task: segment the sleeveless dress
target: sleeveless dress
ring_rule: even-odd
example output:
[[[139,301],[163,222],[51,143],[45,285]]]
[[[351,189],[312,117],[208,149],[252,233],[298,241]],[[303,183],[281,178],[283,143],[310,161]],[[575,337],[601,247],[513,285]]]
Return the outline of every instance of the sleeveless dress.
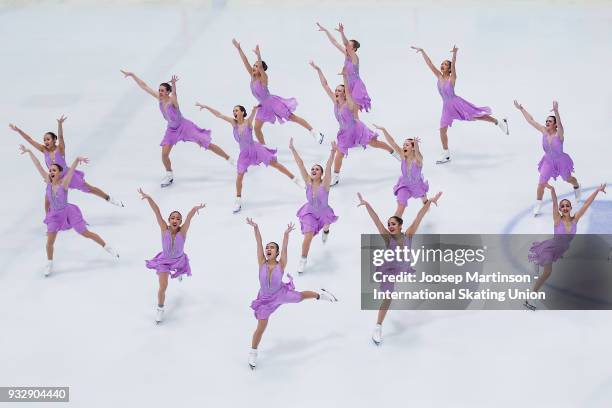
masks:
[[[541,266],[553,263],[554,262],[561,258],[568,249],[577,229],[577,222],[572,220],[569,233],[566,231],[565,224],[562,220],[554,227],[554,235],[552,239],[533,243],[529,251],[528,260]]]
[[[334,213],[333,209],[328,205],[328,192],[322,184],[320,184],[314,198],[313,183],[308,183],[306,190],[307,203],[302,206],[296,214],[300,220],[302,233],[313,232],[316,236],[324,226],[335,222],[338,218]]]
[[[356,65],[352,63],[351,57],[347,55],[345,60],[344,67],[346,69],[349,88],[350,93],[353,99],[359,106],[360,110],[365,110],[367,113],[371,108],[371,101],[366,88],[359,74],[359,64]]]
[[[286,99],[275,95],[271,95],[268,89],[260,80],[255,79],[250,82],[250,88],[254,97],[258,100],[260,106],[256,114],[255,119],[264,122],[275,123],[277,119],[281,124],[288,120],[289,116],[297,109],[297,102],[295,98]]]
[[[240,131],[238,125],[234,124],[233,127],[233,135],[235,140],[239,143],[240,151],[237,164],[237,169],[238,173],[243,173],[247,172],[248,167],[264,163],[267,167],[271,161],[276,160],[276,149],[271,149],[253,139],[252,127],[246,124],[242,127],[242,131]]]
[[[86,229],[86,223],[79,208],[76,205],[68,203],[68,191],[64,189],[62,185],[58,185],[55,194],[53,192],[53,184],[47,183],[46,193],[50,206],[49,210],[45,217],[44,222],[47,226],[47,233],[56,232],[74,229],[77,233],[82,234]]]
[[[164,118],[167,122],[167,128],[164,136],[159,146],[170,145],[174,146],[179,141],[196,143],[207,150],[211,142],[211,131],[206,129],[202,129],[189,120],[183,117],[179,109],[175,108],[171,102],[167,107],[166,111],[161,100],[158,105]]]
[[[291,276],[288,282],[283,282],[282,279],[284,272],[279,263],[275,264],[269,279],[268,276],[268,265],[265,261],[260,267],[259,273],[260,289],[256,299],[251,302],[251,307],[254,311],[255,316],[257,320],[266,320],[280,305],[288,303],[297,303],[301,301],[302,297],[300,292],[296,291]]]
[[[162,233],[162,252],[158,253],[153,259],[145,261],[146,267],[150,269],[155,269],[157,273],[166,272],[170,272],[171,278],[176,278],[180,275],[184,275],[191,276],[191,272],[189,260],[184,251],[185,238],[180,231],[175,234],[174,244],[172,241],[172,236],[168,228]]]
[[[437,83],[438,90],[443,100],[443,105],[440,123],[440,128],[451,127],[454,120],[474,120],[474,118],[492,114],[490,107],[477,107],[471,103],[456,95],[454,91],[454,88],[450,80],[444,80],[440,78]]]
[[[563,142],[556,133],[552,137],[551,143],[549,145],[546,133],[543,133],[542,146],[545,153],[538,165],[538,170],[540,173],[539,184],[546,184],[551,177],[555,179],[560,176],[567,181],[571,176],[571,174],[574,170],[573,162],[570,156],[563,151]]]
[[[415,269],[411,267],[410,260],[403,261],[398,261],[395,259],[391,261],[386,261],[376,270],[382,272],[383,277],[396,276],[400,275],[401,272],[416,273]],[[389,243],[387,249],[391,249],[395,251],[398,247],[403,249],[404,245],[411,249],[412,237],[402,236],[401,242],[398,242],[395,237],[391,236],[389,239]],[[380,291],[393,291],[394,289],[395,282],[384,281],[380,283]]]
[[[49,169],[53,164],[57,164],[63,168],[62,173],[62,177],[67,174],[69,167],[66,162],[64,155],[60,153],[59,149],[55,149],[55,153],[54,158],[52,158],[50,152],[46,151],[44,153],[45,163]],[[73,176],[69,185],[69,188],[76,189],[86,193],[91,190],[88,188],[84,179],[84,173],[79,170],[74,170]]]
[[[394,194],[397,198],[397,202],[405,206],[406,206],[409,198],[419,198],[424,196],[428,192],[429,188],[427,181],[424,180],[421,171],[423,166],[418,166],[416,160],[412,160],[409,170],[405,159],[402,159],[401,166],[402,176],[399,177],[397,182],[393,189]]]
[[[349,108],[346,102],[341,108],[336,102],[334,105],[334,113],[340,127],[337,136],[338,149],[346,156],[349,149],[360,145],[365,149],[372,139],[377,139],[378,135],[367,127],[364,123],[354,117],[353,113]]]

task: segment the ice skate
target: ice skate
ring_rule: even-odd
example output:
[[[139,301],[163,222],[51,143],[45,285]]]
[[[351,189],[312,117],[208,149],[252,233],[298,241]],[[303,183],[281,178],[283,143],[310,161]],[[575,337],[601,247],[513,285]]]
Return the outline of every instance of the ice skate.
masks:
[[[297,185],[300,189],[305,189],[306,187],[304,180],[301,177],[295,176],[294,177],[292,180],[293,183]]]
[[[170,172],[167,172],[165,177],[162,179],[161,183],[161,187],[164,188],[170,186],[173,182],[173,174],[170,170]]]
[[[542,200],[537,200],[535,206],[534,204],[533,212],[533,216],[535,217],[539,215],[540,213],[541,208],[542,204]]]
[[[104,250],[110,254],[113,258],[118,259],[119,259],[119,255],[112,247],[107,244],[107,245],[104,246]]]
[[[236,167],[236,163],[234,159],[232,157],[228,157],[226,161],[233,167]]]
[[[318,144],[322,144],[324,139],[324,134],[315,130],[316,129],[311,129],[310,132],[311,135],[315,140]]]
[[[378,324],[377,324],[372,334],[372,339],[374,343],[374,344],[378,346],[382,341],[382,325]]]
[[[578,203],[580,201],[581,197],[581,189],[579,185],[578,187],[574,187],[574,192],[576,203]]]
[[[337,302],[338,300],[333,294],[325,289],[322,288],[319,293],[319,297],[318,300],[323,300],[331,302]]]
[[[156,320],[155,318],[156,324],[162,323],[164,312],[164,307],[162,306],[163,307],[158,306],[156,310]]]
[[[301,275],[304,271],[306,267],[307,261],[307,257],[301,257],[298,264],[297,272]]]
[[[439,157],[436,161],[436,164],[441,164],[449,162],[451,160],[450,158],[450,154],[449,150],[443,150],[443,151]]]
[[[330,186],[334,186],[338,184],[339,182],[339,173],[334,172],[332,176],[332,177],[331,181]]]
[[[258,354],[257,349],[251,349],[249,353],[248,359],[248,363],[250,367],[252,370],[256,368],[257,354]]]
[[[330,231],[328,229],[327,231],[323,231],[321,235],[323,244],[325,244],[327,241],[328,240]]]
[[[499,119],[497,125],[501,130],[504,134],[509,135],[509,129],[508,122],[506,118],[504,118],[500,120]]]
[[[238,213],[241,209],[241,197],[237,197],[234,204],[233,210],[232,210],[234,214]]]
[[[120,207],[125,207],[124,203],[121,201],[115,199],[114,197],[110,196],[109,196],[107,200],[110,204]]]
[[[53,267],[53,261],[51,260],[49,260],[45,266],[43,272],[45,277],[47,277],[51,274]]]
[[[529,310],[534,311],[536,310],[536,306],[532,304],[527,301],[526,300],[523,304],[523,306]]]

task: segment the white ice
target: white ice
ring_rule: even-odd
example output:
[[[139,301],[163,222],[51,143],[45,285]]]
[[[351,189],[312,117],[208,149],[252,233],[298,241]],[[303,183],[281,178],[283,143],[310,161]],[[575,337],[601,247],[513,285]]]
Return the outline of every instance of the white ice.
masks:
[[[359,310],[359,234],[376,232],[364,209],[357,207],[356,191],[361,191],[383,218],[392,214],[395,204],[392,189],[400,170],[397,162],[380,151],[353,149],[343,167],[341,184],[331,191],[331,203],[339,217],[324,248],[317,236],[312,246],[307,273],[296,278],[297,289],[330,288],[341,300],[336,304],[309,302],[281,307],[273,316],[261,344],[259,365],[254,373],[246,366],[254,320],[249,305],[258,288],[254,239],[243,218],[252,217],[260,224],[265,241],[278,240],[304,200],[303,193],[272,168],[250,169],[245,179],[243,212],[232,216],[235,173],[224,161],[192,144],[179,144],[172,153],[176,185],[161,191],[160,141],[166,126],[154,100],[121,75],[119,69],[133,70],[153,87],[177,73],[180,105],[185,116],[213,132],[213,141],[235,156],[238,150],[227,124],[192,106],[197,100],[229,113],[235,104],[254,105],[246,74],[230,39],[237,37],[248,53],[258,43],[269,66],[271,92],[300,101],[297,112],[333,138],[337,128],[331,105],[307,61],[315,60],[335,86],[343,58],[314,27],[317,20],[331,28],[342,20],[349,36],[360,40],[361,73],[373,99],[373,112],[361,116],[366,123],[384,124],[397,139],[420,136],[431,193],[444,191],[439,207],[428,212],[421,233],[548,233],[552,231],[550,202],[536,220],[528,214],[535,199],[538,162],[542,154],[540,137],[511,105],[516,98],[541,122],[557,98],[566,132],[565,150],[572,156],[585,196],[599,183],[612,180],[610,153],[612,7],[607,1],[483,2],[306,2],[216,1],[212,4],[149,2],[112,3],[46,2],[41,4],[9,2],[0,8],[2,47],[0,109],[4,126],[14,122],[39,140],[63,113],[69,160],[78,154],[90,157],[85,179],[128,203],[123,210],[74,190],[69,199],[80,206],[89,225],[119,251],[122,259],[115,264],[101,248],[71,232],[61,233],[56,244],[55,274],[44,279],[43,186],[29,159],[18,154],[19,137],[6,127],[2,144],[2,244],[0,248],[0,385],[70,385],[73,407],[312,406],[474,406],[609,407],[612,400],[610,354],[611,318],[609,312],[455,312],[391,311],[384,326],[384,344],[377,349],[370,340],[376,313]],[[193,222],[186,244],[194,276],[182,282],[170,282],[165,322],[153,324],[158,279],[143,263],[159,251],[160,240],[153,214],[135,191],[141,186],[157,200],[164,214],[203,202],[208,206]],[[457,93],[478,105],[490,105],[496,115],[509,117],[510,137],[487,123],[455,123],[449,131],[452,162],[438,167],[434,162],[439,153],[438,123],[441,105],[434,78],[410,45],[425,47],[436,64],[449,57],[454,43],[459,47]],[[263,127],[269,145],[279,148],[279,160],[296,170],[287,147],[291,136],[308,164],[325,160],[329,149],[315,145],[306,131],[294,124]],[[578,231],[612,232],[610,199],[602,195]],[[296,270],[301,233],[291,235],[288,271]],[[404,217],[410,221],[420,205],[412,200]],[[561,195],[571,193],[571,187],[560,180],[554,183]]]

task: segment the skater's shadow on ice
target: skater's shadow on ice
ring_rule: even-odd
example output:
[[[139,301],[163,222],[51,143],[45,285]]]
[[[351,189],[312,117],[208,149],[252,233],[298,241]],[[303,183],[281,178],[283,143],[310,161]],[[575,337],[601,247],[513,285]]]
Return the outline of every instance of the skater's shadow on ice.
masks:
[[[266,360],[277,365],[285,365],[292,367],[301,362],[307,361],[317,356],[321,352],[320,348],[327,343],[334,341],[343,337],[340,333],[334,332],[315,339],[301,339],[295,338],[291,340],[285,340],[276,344],[266,351]]]
[[[231,176],[220,175],[219,173],[215,173],[213,178],[211,173],[207,173],[207,174],[199,176],[181,176],[172,184],[196,184],[217,185],[221,185],[226,186],[226,185],[235,183],[236,179],[235,175]]]
[[[448,167],[454,172],[467,174],[468,173],[480,173],[483,168],[496,168],[508,163],[514,163],[516,155],[512,154],[500,154],[496,155],[472,153],[461,153],[457,154],[454,154],[451,162],[442,166]]]
[[[54,275],[58,275],[78,273],[91,273],[92,271],[109,270],[115,268],[117,265],[117,261],[110,259],[96,259],[66,267],[60,267],[56,269],[53,273]]]
[[[408,336],[408,339],[413,342],[417,341],[418,335],[417,329],[441,319],[444,319],[457,317],[455,313],[451,312],[439,311],[431,312],[433,311],[415,310],[411,311],[391,310],[394,314],[389,326],[393,328],[385,331],[385,338],[404,338]]]

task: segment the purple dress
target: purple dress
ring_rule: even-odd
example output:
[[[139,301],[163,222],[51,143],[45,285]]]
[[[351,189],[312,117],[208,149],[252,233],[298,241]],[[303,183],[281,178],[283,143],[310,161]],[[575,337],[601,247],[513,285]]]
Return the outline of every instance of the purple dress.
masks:
[[[314,193],[313,184],[309,183],[306,189],[306,197],[308,201],[298,210],[297,215],[300,220],[302,233],[313,232],[315,236],[324,226],[335,222],[338,218],[334,213],[333,209],[328,205],[328,192],[322,184],[319,185],[315,197]]]
[[[350,56],[346,56],[344,67],[346,69],[349,88],[349,91],[353,99],[359,106],[360,110],[365,110],[367,113],[371,108],[371,101],[364,83],[361,79],[359,73],[359,64],[354,65]]]
[[[338,150],[347,156],[349,148],[355,147],[360,145],[365,149],[370,142],[378,137],[376,133],[366,127],[366,125],[354,116],[353,112],[348,108],[348,103],[346,103],[340,107],[336,102],[334,105],[334,114],[340,126],[337,136]]]
[[[191,276],[191,271],[188,257],[184,252],[185,238],[181,232],[177,232],[173,241],[169,229],[166,229],[162,235],[162,252],[158,253],[153,259],[145,261],[146,267],[150,269],[155,269],[157,273],[168,272],[171,274],[171,278],[176,278],[180,275],[184,275]]]
[[[159,107],[164,118],[167,122],[167,128],[164,136],[159,146],[169,145],[173,146],[180,141],[196,143],[202,147],[207,149],[211,142],[211,131],[206,129],[202,129],[189,120],[183,117],[179,109],[175,108],[171,102],[167,107],[166,111],[162,102],[160,100]]]
[[[474,120],[474,118],[480,117],[491,114],[491,109],[488,107],[477,107],[459,96],[455,95],[454,88],[450,80],[444,80],[440,78],[437,83],[438,90],[443,100],[443,105],[440,123],[440,128],[445,128],[451,126],[454,120]]]
[[[391,261],[385,261],[384,264],[377,268],[377,271],[382,272],[382,277],[397,276],[402,272],[415,273],[415,269],[411,267],[411,263],[410,260],[403,260],[399,261],[394,259]],[[411,244],[412,238],[403,235],[400,243],[392,235],[389,239],[389,243],[387,249],[390,249],[394,251],[399,247],[403,251],[404,245],[411,249]],[[394,289],[395,282],[389,282],[384,280],[380,284],[380,291],[393,291]]]
[[[239,129],[238,125],[234,124],[233,127],[233,131],[234,139],[239,143],[240,149],[237,165],[237,169],[238,173],[246,173],[249,166],[258,165],[262,163],[268,166],[271,161],[276,160],[276,149],[271,149],[260,143],[253,140],[252,127],[247,124],[242,125],[242,130]]]
[[[62,176],[67,174],[69,167],[66,162],[64,155],[60,153],[59,149],[55,149],[54,153],[54,158],[51,158],[50,152],[46,151],[44,153],[45,163],[49,169],[53,164],[57,164],[63,168],[62,172]],[[84,173],[79,170],[74,170],[73,176],[69,185],[69,188],[75,189],[79,190],[83,192],[90,192],[90,189],[88,188],[84,179]]]
[[[302,300],[302,296],[300,292],[296,291],[293,283],[293,279],[289,276],[289,282],[283,282],[282,279],[284,272],[278,262],[274,267],[269,277],[268,274],[268,265],[265,261],[260,267],[259,273],[260,289],[258,293],[257,298],[253,300],[250,307],[254,310],[255,317],[259,320],[266,320],[280,305],[288,303],[297,303]]]
[[[577,227],[577,222],[572,219],[570,230],[568,233],[566,230],[565,224],[562,219],[558,224],[554,226],[554,235],[552,239],[533,243],[529,251],[528,258],[529,261],[542,266],[553,263],[563,256],[564,253],[569,249],[570,243],[576,233]]]
[[[255,119],[264,122],[275,123],[277,119],[281,124],[288,120],[289,116],[296,110],[297,102],[295,98],[286,99],[275,95],[271,95],[268,89],[260,80],[255,79],[251,81],[250,86],[253,96],[257,99],[260,105],[256,115]]]
[[[563,142],[556,133],[552,137],[551,143],[549,145],[547,134],[543,133],[542,143],[543,149],[545,153],[538,165],[538,169],[540,173],[539,184],[546,184],[551,177],[555,179],[560,176],[566,181],[571,177],[571,173],[574,171],[574,167],[572,159],[567,153],[563,152]]]
[[[409,198],[419,198],[425,196],[429,189],[428,183],[424,180],[421,172],[422,167],[417,164],[416,160],[412,159],[409,170],[406,159],[403,159],[401,163],[401,169],[402,173],[393,189],[395,195],[398,203],[406,206]]]
[[[86,223],[79,208],[75,205],[67,202],[68,191],[61,185],[58,185],[54,194],[53,189],[53,185],[47,182],[46,195],[50,204],[50,208],[45,217],[44,222],[47,226],[47,232],[50,233],[68,230],[72,228],[81,235],[86,229]]]

